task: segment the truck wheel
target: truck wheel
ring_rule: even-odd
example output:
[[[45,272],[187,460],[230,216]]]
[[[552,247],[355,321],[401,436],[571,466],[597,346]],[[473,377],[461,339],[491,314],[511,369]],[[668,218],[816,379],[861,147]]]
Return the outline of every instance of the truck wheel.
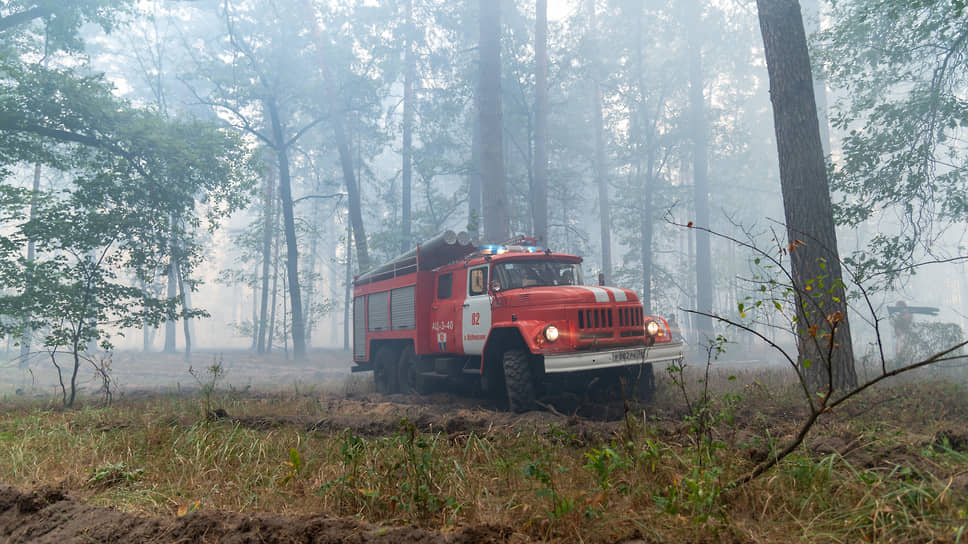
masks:
[[[394,354],[394,350],[389,346],[383,346],[376,351],[373,362],[374,382],[376,391],[384,394],[396,392],[397,386],[397,363]]]
[[[513,349],[505,352],[503,356],[503,368],[510,409],[517,413],[525,412],[534,408],[535,400],[535,388],[530,365],[530,353],[519,349]]]
[[[424,370],[422,357],[416,355],[412,346],[408,346],[401,353],[400,358],[397,364],[397,384],[400,392],[406,394],[415,391],[419,394],[426,394],[430,392],[428,381],[421,373]]]

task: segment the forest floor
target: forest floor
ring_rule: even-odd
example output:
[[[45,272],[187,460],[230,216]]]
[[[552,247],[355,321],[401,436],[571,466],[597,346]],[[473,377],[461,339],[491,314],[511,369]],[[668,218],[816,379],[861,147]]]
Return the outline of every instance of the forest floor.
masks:
[[[368,373],[350,375],[346,351],[318,351],[304,364],[276,356],[266,360],[246,353],[196,354],[190,363],[177,356],[122,353],[109,362],[116,385],[108,407],[91,369],[82,370],[83,395],[72,410],[61,409],[56,373],[35,360],[31,372],[0,366],[0,542],[494,542],[885,542],[968,542],[968,394],[963,386],[919,379],[882,386],[822,418],[800,450],[746,486],[730,486],[793,437],[806,414],[795,387],[779,368],[740,364],[705,376],[700,367],[685,374],[685,394],[659,369],[659,392],[653,404],[632,411],[621,401],[587,403],[573,396],[545,397],[543,410],[521,414],[504,412],[498,401],[441,393],[426,396],[374,394]]]

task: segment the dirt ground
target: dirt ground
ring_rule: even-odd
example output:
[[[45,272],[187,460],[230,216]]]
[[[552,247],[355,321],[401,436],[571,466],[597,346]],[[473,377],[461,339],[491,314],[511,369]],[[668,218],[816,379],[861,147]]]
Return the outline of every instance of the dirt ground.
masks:
[[[203,510],[178,517],[146,517],[127,514],[114,509],[83,504],[67,496],[61,489],[44,489],[26,493],[9,487],[0,487],[0,541],[14,543],[59,544],[82,543],[304,543],[394,543],[407,542],[433,544],[486,543],[507,542],[512,532],[505,528],[484,525],[465,528],[447,534],[435,533],[414,527],[397,527],[389,528],[367,525],[353,519],[319,516],[297,519],[270,515],[240,515],[235,513]]]
[[[311,397],[325,406],[323,419],[303,414],[243,415],[217,410],[211,417],[230,419],[243,426],[259,429],[291,424],[301,429],[338,432],[346,428],[361,436],[384,436],[397,431],[403,417],[423,431],[454,435],[542,427],[554,424],[566,429],[575,442],[586,443],[606,441],[622,434],[622,402],[583,405],[568,397],[544,398],[544,410],[521,414],[508,413],[494,401],[439,392],[428,397],[374,394],[370,373],[350,374],[350,353],[334,350],[312,352],[306,362],[292,362],[281,354],[264,360],[245,352],[197,353],[187,362],[182,355],[119,353],[110,359],[116,399],[134,399],[142,395],[194,393],[212,376],[210,369],[214,364],[222,369],[217,385],[219,390],[243,392],[247,398],[271,397],[280,393]],[[412,526],[376,526],[354,519],[320,515],[295,518],[269,514],[248,515],[205,509],[179,516],[144,516],[89,504],[66,488],[17,489],[0,484],[0,543],[103,543],[114,542],[341,543],[390,542],[453,543],[525,542],[529,539],[508,527],[484,524],[435,532]],[[38,358],[27,372],[12,364],[0,365],[0,397],[23,396],[56,399],[59,394],[58,375],[49,362]],[[861,468],[921,460],[899,459],[900,451],[873,451],[858,446],[860,436],[827,436],[811,440],[807,446],[816,453],[838,452]],[[668,402],[649,409],[659,434],[668,437],[682,434],[682,413],[676,412],[675,402]],[[795,421],[803,415],[788,407],[774,414],[761,411],[757,412],[770,420],[775,432],[784,435],[795,432]],[[740,447],[756,463],[769,453],[744,444],[748,429],[736,428],[733,436],[721,437],[733,447]],[[102,384],[88,365],[79,374],[83,395],[96,396]],[[946,430],[943,438],[959,451],[968,449],[968,434],[960,429]],[[968,476],[960,473],[951,479],[951,489],[968,494]],[[937,436],[924,436],[926,446],[941,439]],[[858,404],[857,410],[870,409]]]
[[[219,365],[223,370],[216,386],[221,390],[244,391],[247,396],[269,395],[280,392],[319,396],[327,405],[327,417],[318,421],[305,416],[242,417],[220,411],[213,416],[231,418],[245,426],[259,428],[288,424],[321,431],[349,429],[363,436],[379,436],[396,431],[403,416],[419,429],[434,432],[467,433],[560,421],[575,426],[576,438],[609,436],[619,423],[608,421],[608,414],[598,411],[590,421],[578,416],[573,409],[569,417],[552,406],[543,411],[514,415],[483,399],[439,393],[430,398],[402,395],[379,395],[373,392],[371,373],[350,374],[350,353],[340,350],[313,351],[306,362],[291,361],[282,353],[265,359],[246,352],[201,352],[186,361],[183,355],[119,353],[98,360],[109,363],[117,400],[161,393],[191,393],[212,377],[210,366]],[[415,527],[386,527],[367,524],[355,519],[318,516],[295,519],[276,515],[242,515],[229,512],[202,510],[179,517],[154,517],[135,515],[104,507],[86,504],[70,495],[72,490],[45,488],[24,491],[0,484],[0,543],[173,543],[177,542],[272,543],[401,543],[469,543],[514,542],[523,539],[507,527],[479,525],[438,533]],[[48,358],[35,357],[26,371],[11,360],[0,368],[0,395],[21,396],[57,399],[60,394],[58,375]],[[81,395],[97,395],[102,386],[90,363],[81,366],[78,383]],[[613,408],[613,418],[622,412]]]

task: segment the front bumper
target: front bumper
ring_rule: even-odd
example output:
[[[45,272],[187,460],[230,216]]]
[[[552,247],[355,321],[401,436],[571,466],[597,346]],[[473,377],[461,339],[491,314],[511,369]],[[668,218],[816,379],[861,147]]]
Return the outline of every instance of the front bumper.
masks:
[[[683,342],[672,342],[653,346],[644,346],[596,351],[586,351],[557,354],[545,354],[544,359],[544,368],[546,374],[573,372],[632,366],[642,364],[658,364],[676,361],[683,357]]]

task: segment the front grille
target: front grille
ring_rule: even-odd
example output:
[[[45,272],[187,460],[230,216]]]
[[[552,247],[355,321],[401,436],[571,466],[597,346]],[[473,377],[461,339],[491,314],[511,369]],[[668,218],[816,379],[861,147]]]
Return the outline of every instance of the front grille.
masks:
[[[579,309],[577,317],[578,330],[601,329],[611,329],[617,325],[620,328],[640,327],[643,322],[643,311],[641,307],[624,307],[620,308],[597,308]]]

